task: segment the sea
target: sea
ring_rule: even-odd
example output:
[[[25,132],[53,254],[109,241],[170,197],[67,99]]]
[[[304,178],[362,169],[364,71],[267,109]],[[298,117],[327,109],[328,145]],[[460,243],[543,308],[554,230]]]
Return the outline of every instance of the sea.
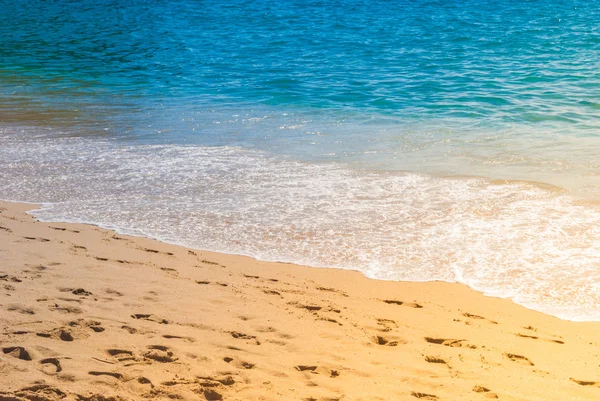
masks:
[[[460,282],[491,296],[507,298],[526,307],[569,320],[600,321],[600,9],[593,1],[519,0],[162,0],[30,0],[16,1],[0,0],[0,195],[2,199],[42,204],[32,215],[43,221],[83,222],[193,248],[251,256],[262,260],[358,270],[373,279]]]

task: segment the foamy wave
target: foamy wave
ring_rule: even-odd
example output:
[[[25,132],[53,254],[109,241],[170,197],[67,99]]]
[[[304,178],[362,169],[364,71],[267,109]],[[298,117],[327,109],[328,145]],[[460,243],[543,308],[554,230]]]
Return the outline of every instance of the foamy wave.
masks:
[[[262,259],[360,270],[369,277],[390,280],[432,280],[459,281],[493,296],[509,297],[526,306],[571,320],[600,320],[600,297],[598,261],[600,257],[600,206],[578,201],[566,192],[523,182],[496,182],[475,178],[445,178],[408,173],[357,171],[338,164],[310,164],[239,148],[166,145],[126,145],[97,140],[71,138],[30,140],[0,134],[0,198],[45,203],[34,215],[43,220],[88,222],[191,247],[253,256]]]

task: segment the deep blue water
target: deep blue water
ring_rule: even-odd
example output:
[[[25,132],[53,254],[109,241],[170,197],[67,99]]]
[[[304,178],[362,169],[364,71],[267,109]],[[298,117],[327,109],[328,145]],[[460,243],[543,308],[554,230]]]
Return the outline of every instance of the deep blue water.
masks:
[[[534,125],[547,122],[594,134],[598,107],[600,34],[598,30],[600,11],[590,2],[522,1],[365,1],[189,1],[162,2],[134,1],[47,1],[0,2],[0,69],[5,108],[29,103],[35,111],[72,112],[76,109],[81,118],[111,118],[123,112],[153,112],[184,103],[193,110],[227,106],[235,108],[262,107],[271,110],[324,110],[336,117],[355,114],[389,118],[395,123],[448,119],[500,129],[512,124]]]
[[[593,285],[600,248],[598,235],[600,187],[600,9],[591,2],[525,1],[266,1],[10,1],[0,0],[0,198],[45,203],[37,217],[49,220],[84,221],[199,248],[251,255],[260,258],[358,269],[375,278],[461,281],[489,294],[510,297],[527,306],[572,319],[600,319],[600,290]]]

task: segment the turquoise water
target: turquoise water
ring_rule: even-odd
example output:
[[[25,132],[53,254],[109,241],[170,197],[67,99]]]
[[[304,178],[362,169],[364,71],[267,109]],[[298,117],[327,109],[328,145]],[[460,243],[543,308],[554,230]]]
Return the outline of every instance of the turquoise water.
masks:
[[[600,10],[590,2],[520,1],[232,1],[35,1],[11,2],[0,0],[0,198],[44,203],[36,215],[44,220],[83,221],[193,247],[315,265],[357,269],[372,277],[394,280],[441,280],[462,282],[491,295],[507,297],[532,308],[573,320],[600,320],[598,280],[600,201],[600,68]]]

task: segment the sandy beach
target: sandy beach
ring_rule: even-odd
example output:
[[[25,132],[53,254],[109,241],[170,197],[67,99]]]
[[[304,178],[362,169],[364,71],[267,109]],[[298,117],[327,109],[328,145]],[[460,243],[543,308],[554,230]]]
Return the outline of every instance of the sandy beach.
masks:
[[[25,212],[36,206],[4,202],[0,204],[0,400],[118,400],[167,399],[196,400],[411,400],[594,400],[600,398],[600,323],[572,323],[526,309],[506,300],[486,297],[460,284],[388,282],[368,279],[357,272],[261,262],[250,258],[188,249],[141,238],[128,237],[90,225],[39,222]]]

